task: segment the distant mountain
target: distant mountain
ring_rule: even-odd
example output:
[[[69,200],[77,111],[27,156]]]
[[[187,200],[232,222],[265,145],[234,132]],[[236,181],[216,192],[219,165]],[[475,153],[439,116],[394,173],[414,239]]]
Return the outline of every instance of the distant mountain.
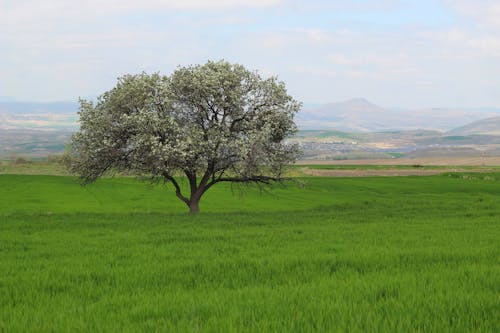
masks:
[[[455,135],[500,135],[500,115],[499,117],[495,117],[479,120],[458,128],[453,129],[448,133]]]
[[[426,129],[431,130],[446,131],[461,127],[475,121],[500,115],[500,109],[430,109],[410,110],[387,108],[382,107],[362,98],[355,98],[342,102],[324,104],[306,103],[303,109],[297,114],[296,121],[300,129],[309,129],[338,130],[348,132],[377,132]],[[0,129],[29,129],[75,131],[78,127],[78,102],[56,102],[46,103],[28,102],[0,101]]]
[[[415,110],[387,109],[374,104],[362,98],[356,98],[344,102],[324,104],[320,106],[305,108],[297,116],[297,123],[301,129],[334,129],[351,132],[367,132],[423,129],[445,131],[482,119],[498,115],[500,110],[492,109],[452,109],[440,108]]]
[[[362,98],[356,98],[342,102],[325,104],[311,108],[306,108],[297,115],[297,121],[300,128],[319,129],[334,128],[341,131],[358,132],[364,132],[379,126],[376,119],[380,116],[386,116],[387,111],[380,107]]]

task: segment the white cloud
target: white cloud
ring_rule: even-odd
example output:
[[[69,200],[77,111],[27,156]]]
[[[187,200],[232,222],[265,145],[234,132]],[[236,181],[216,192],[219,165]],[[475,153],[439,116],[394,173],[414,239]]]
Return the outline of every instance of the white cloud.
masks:
[[[334,36],[330,33],[324,30],[320,29],[295,28],[293,29],[283,29],[265,32],[257,35],[252,38],[249,43],[259,48],[263,47],[276,52],[280,54],[280,51],[289,52],[290,49],[315,46],[328,45],[332,43]]]
[[[258,56],[260,63],[271,63],[275,68],[279,68],[280,76],[290,83],[291,91],[298,92],[302,100],[311,101],[329,101],[358,96],[363,96],[379,102],[384,105],[410,105],[422,107],[460,105],[464,106],[493,105],[500,103],[491,87],[500,84],[500,65],[497,60],[500,55],[500,46],[495,34],[476,35],[462,28],[440,28],[402,27],[397,31],[371,31],[340,29],[334,30],[304,28],[284,29],[277,31],[269,31],[249,41],[245,41],[245,51],[266,50],[263,54]]]
[[[53,17],[68,15],[73,15],[77,16],[86,15],[121,14],[125,12],[136,12],[170,10],[175,9],[213,11],[246,7],[249,8],[262,8],[275,6],[280,4],[283,0],[177,0],[144,0],[140,1],[132,0],[83,0],[76,2],[65,0],[15,0],[0,2],[2,10],[2,19],[8,16],[16,18],[24,18],[49,15]]]
[[[290,0],[286,2],[294,9],[306,11],[323,11],[327,10],[344,11],[372,11],[391,10],[399,7],[403,5],[402,0],[353,0],[349,1],[343,0],[314,1]]]
[[[265,75],[278,75],[298,98],[307,101],[329,101],[356,96],[364,96],[386,105],[425,103],[429,105],[445,105],[444,100],[485,100],[484,104],[500,100],[494,87],[500,86],[500,5],[500,1],[444,0],[459,15],[446,23],[435,25],[396,26],[382,22],[407,3],[399,0],[314,1],[284,0],[217,0],[213,1],[187,0],[182,1],[162,0],[84,0],[76,2],[67,0],[0,0],[0,92],[21,99],[69,99],[80,95],[99,94],[113,85],[117,76],[144,70],[168,72],[180,64],[199,63],[207,60],[224,58],[261,71]],[[329,16],[330,10],[350,13],[344,17]],[[379,23],[372,25],[372,19]]]
[[[500,29],[500,2],[497,0],[480,0],[476,1],[470,0],[445,0],[445,3],[451,8],[461,15],[473,20],[479,27],[487,29]]]
[[[479,32],[474,30],[466,29],[462,27],[455,27],[439,31],[429,30],[418,32],[419,36],[435,44],[441,57],[471,59],[478,59],[481,57],[496,57],[500,56],[500,34],[488,32]]]
[[[75,30],[92,29],[94,22],[111,21],[108,25],[112,25],[112,18],[122,18],[127,15],[150,14],[164,13],[169,14],[181,11],[192,12],[198,11],[202,12],[217,13],[228,10],[240,10],[246,8],[267,8],[279,5],[283,0],[154,0],[83,0],[79,1],[57,0],[0,0],[0,39],[9,37],[14,38],[23,34],[61,33],[62,31],[71,29]],[[226,15],[218,20],[222,23],[234,23],[245,19],[232,15]]]

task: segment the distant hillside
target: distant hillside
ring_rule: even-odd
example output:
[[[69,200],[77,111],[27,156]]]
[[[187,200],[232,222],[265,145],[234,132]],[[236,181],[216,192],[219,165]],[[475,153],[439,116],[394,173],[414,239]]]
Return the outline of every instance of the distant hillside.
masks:
[[[344,132],[336,130],[300,130],[290,141],[298,143],[304,152],[303,159],[327,160],[381,158],[418,157],[427,157],[431,156],[440,157],[460,156],[464,157],[483,156],[500,156],[500,135],[473,134],[469,135],[462,135],[445,132],[426,130],[411,130],[376,132]]]
[[[343,102],[326,104],[319,106],[306,106],[297,116],[297,123],[301,129],[334,129],[349,132],[368,132],[423,129],[445,131],[462,126],[468,123],[500,114],[500,110],[491,109],[438,108],[414,110],[391,109],[380,107],[360,97]]]
[[[321,129],[333,128],[341,131],[356,132],[364,132],[385,126],[379,122],[378,118],[386,118],[388,115],[386,110],[362,98],[356,98],[347,101],[335,103],[330,103],[303,110],[297,116],[297,121],[300,128]]]
[[[493,117],[491,118],[483,119],[455,129],[451,130],[449,133],[456,135],[472,135],[476,134],[487,135],[500,135],[500,117]]]

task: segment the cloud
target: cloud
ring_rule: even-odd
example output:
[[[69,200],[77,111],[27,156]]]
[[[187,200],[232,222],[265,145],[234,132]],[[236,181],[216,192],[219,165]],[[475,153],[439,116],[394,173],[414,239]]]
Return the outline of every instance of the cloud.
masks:
[[[313,46],[330,45],[334,40],[334,35],[323,29],[307,28],[299,27],[301,28],[277,29],[279,30],[266,31],[255,36],[248,42],[256,47],[262,47],[277,51],[281,50],[288,52],[287,50],[291,48],[308,47]]]
[[[16,40],[25,36],[31,37],[44,35],[63,34],[67,32],[78,34],[82,31],[94,31],[94,34],[105,33],[108,31],[99,31],[100,26],[117,27],[128,33],[131,27],[123,27],[124,23],[130,16],[145,15],[171,15],[181,13],[208,13],[216,18],[205,19],[206,23],[234,24],[240,22],[245,22],[245,18],[234,14],[229,14],[229,11],[240,11],[244,9],[264,9],[277,6],[283,2],[279,0],[152,0],[143,0],[139,1],[133,0],[83,0],[75,2],[64,0],[0,0],[0,42],[4,39]]]
[[[460,27],[454,27],[445,30],[435,31],[430,30],[419,32],[421,37],[433,42],[439,46],[440,54],[443,57],[469,59],[478,59],[481,57],[500,57],[500,35],[498,34],[487,32],[480,32]]]
[[[376,1],[372,0],[357,0],[351,1],[339,0],[317,1],[292,0],[287,2],[290,7],[300,10],[311,11],[322,11],[326,10],[345,11],[381,11],[392,10],[401,7],[404,3],[400,0],[380,0]]]
[[[280,0],[174,0],[144,0],[140,1],[132,0],[82,0],[77,2],[73,2],[65,0],[14,0],[0,2],[3,14],[2,18],[9,16],[17,18],[24,18],[49,15],[52,17],[61,17],[67,15],[74,15],[75,17],[83,15],[91,15],[95,16],[113,14],[119,14],[135,12],[174,10],[186,10],[217,11],[226,9],[249,8],[264,8],[278,5],[283,2]]]
[[[364,96],[385,105],[410,105],[422,107],[433,106],[468,105],[488,104],[495,105],[494,101],[500,101],[492,92],[491,86],[500,84],[499,76],[500,72],[498,60],[500,45],[494,34],[478,35],[461,27],[403,27],[394,30],[376,29],[369,31],[354,28],[324,29],[299,28],[268,31],[248,41],[242,46],[248,53],[260,49],[265,51],[258,61],[272,65],[289,84],[292,90],[300,92],[303,100],[330,101],[359,96]]]
[[[445,4],[462,16],[472,20],[478,27],[486,29],[492,29],[496,30],[500,29],[500,20],[498,19],[500,16],[500,2],[496,0],[482,0],[478,1],[464,0],[445,0]]]
[[[0,92],[17,98],[42,100],[73,99],[80,95],[96,95],[112,87],[117,76],[129,73],[161,71],[167,73],[177,66],[223,58],[259,70],[265,75],[279,75],[297,98],[307,101],[331,101],[361,95],[385,105],[445,105],[447,100],[454,102],[473,100],[500,103],[496,87],[500,86],[500,22],[495,18],[500,17],[498,1],[473,1],[447,0],[444,9],[437,0],[415,6],[401,0],[313,0],[309,1],[289,0],[175,0],[83,0],[76,2],[64,0],[0,0]],[[447,11],[443,13],[427,13],[426,9]]]

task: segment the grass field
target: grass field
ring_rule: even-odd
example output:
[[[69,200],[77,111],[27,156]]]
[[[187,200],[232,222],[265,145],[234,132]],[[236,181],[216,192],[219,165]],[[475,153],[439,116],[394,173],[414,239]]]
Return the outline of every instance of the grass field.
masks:
[[[99,332],[103,331],[126,332],[238,332],[319,332],[500,332],[500,174],[487,174],[451,174],[427,177],[369,178],[302,178],[301,183],[275,187],[269,191],[218,185],[209,191],[201,204],[202,213],[195,217],[188,216],[186,208],[174,196],[171,188],[139,182],[130,178],[105,179],[82,189],[73,178],[62,176],[0,175],[0,332]]]

